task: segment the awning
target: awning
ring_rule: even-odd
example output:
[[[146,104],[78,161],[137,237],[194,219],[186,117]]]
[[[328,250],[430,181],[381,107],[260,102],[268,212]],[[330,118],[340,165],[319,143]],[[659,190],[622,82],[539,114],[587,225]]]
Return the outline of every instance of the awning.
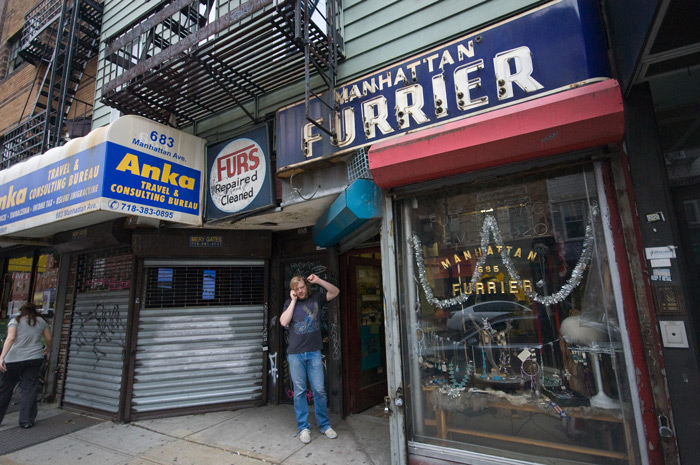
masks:
[[[373,181],[365,179],[357,179],[341,193],[321,217],[313,228],[313,239],[316,244],[323,247],[332,246],[359,228],[370,219],[381,217],[381,191]]]
[[[609,79],[569,90],[407,135],[373,145],[368,153],[370,170],[377,185],[384,189],[421,182],[467,172],[514,163],[621,141],[624,134],[624,121],[622,97],[617,81]]]
[[[191,225],[202,225],[202,186],[205,140],[144,118],[135,116],[123,116],[107,126],[93,130],[87,135],[0,171],[0,237],[41,237],[122,217],[135,216]]]

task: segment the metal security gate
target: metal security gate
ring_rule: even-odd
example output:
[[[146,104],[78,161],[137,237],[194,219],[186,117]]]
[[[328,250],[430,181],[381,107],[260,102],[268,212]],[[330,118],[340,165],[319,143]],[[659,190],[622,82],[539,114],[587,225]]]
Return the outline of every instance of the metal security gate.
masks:
[[[119,415],[122,378],[124,367],[125,344],[133,259],[130,248],[126,247],[79,255],[75,261],[75,300],[73,304],[63,400],[64,404]]]
[[[128,291],[110,291],[81,294],[77,296],[74,310],[64,395],[64,402],[80,406],[112,413],[118,413],[121,388],[129,295]]]
[[[133,387],[131,399],[131,411],[136,414],[173,409],[219,404],[261,401],[263,392],[263,351],[265,270],[263,261],[192,262],[182,261],[146,261],[142,305],[139,316]]]

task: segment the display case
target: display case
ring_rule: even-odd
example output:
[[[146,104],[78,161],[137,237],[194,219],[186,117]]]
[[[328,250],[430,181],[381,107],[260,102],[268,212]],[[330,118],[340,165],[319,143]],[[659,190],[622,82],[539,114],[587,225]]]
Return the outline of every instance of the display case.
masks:
[[[636,463],[635,426],[629,379],[612,276],[614,264],[609,263],[604,218],[605,201],[599,193],[600,183],[591,165],[585,165],[474,184],[460,184],[404,199],[401,204],[403,252],[402,281],[406,347],[410,440],[532,462],[606,464]]]

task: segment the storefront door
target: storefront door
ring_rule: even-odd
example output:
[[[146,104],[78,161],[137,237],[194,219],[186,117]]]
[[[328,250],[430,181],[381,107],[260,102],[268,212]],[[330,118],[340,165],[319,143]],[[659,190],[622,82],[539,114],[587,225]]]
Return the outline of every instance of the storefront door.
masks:
[[[386,362],[381,270],[381,261],[377,259],[350,257],[349,269],[348,325],[349,333],[349,413],[359,413],[382,402],[387,393]]]
[[[700,186],[692,186],[681,189],[677,189],[673,192],[679,219],[679,229],[683,250],[689,251],[681,256],[685,259],[687,277],[684,283],[684,290],[690,293],[691,308],[695,308],[700,302]],[[669,306],[667,302],[675,302],[682,303],[677,299],[670,299],[663,299],[666,304],[661,309],[662,313],[675,316],[681,316],[688,313],[695,318],[693,324],[697,332],[700,327],[700,312],[686,312],[682,305],[678,306]],[[681,294],[676,292],[678,284],[666,283],[663,293],[677,296]]]

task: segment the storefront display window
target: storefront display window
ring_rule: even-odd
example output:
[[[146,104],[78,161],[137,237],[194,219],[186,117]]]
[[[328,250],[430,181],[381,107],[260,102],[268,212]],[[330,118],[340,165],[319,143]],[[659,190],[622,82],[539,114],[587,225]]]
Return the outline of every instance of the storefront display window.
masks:
[[[114,255],[109,253],[105,256],[101,255],[89,256],[84,256],[79,267],[79,274],[80,278],[78,287],[80,292],[124,290],[131,288],[131,263],[133,258],[130,252],[113,251]]]
[[[52,253],[41,253],[37,255],[31,254],[10,258],[7,263],[7,271],[3,277],[2,298],[2,315],[16,315],[23,304],[30,301],[36,304],[42,314],[51,316],[55,310],[58,273],[58,261]]]
[[[409,440],[424,444],[541,463],[621,464],[637,462],[635,424],[615,287],[609,262],[599,187],[592,165],[462,185],[406,198],[400,201],[401,276],[405,361]]]
[[[29,301],[33,257],[31,254],[25,256],[9,258],[8,262],[7,271],[4,276],[3,283],[3,305],[7,316],[14,316],[19,312],[19,308],[25,303]]]
[[[52,254],[41,254],[38,258],[36,270],[36,278],[34,286],[34,291],[33,302],[45,313],[51,313],[55,311],[58,276],[58,259]]]

